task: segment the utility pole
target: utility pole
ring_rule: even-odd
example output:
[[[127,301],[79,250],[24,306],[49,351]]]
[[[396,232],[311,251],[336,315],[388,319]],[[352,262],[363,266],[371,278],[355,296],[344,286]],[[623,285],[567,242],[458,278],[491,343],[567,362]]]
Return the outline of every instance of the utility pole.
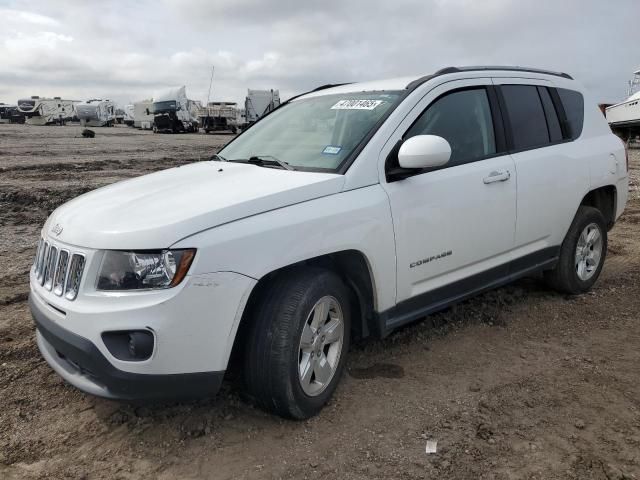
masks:
[[[207,114],[209,113],[208,111],[210,99],[210,97],[212,85],[214,74],[215,66],[212,66],[212,69],[210,82],[207,99],[207,105],[206,103],[207,110]]]

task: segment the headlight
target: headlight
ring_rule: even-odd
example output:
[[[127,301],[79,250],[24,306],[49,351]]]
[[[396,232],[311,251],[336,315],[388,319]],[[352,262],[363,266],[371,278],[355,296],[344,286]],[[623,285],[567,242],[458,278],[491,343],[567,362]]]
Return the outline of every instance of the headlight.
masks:
[[[98,276],[97,285],[97,290],[130,290],[168,288],[178,285],[185,277],[195,255],[195,249],[148,251],[138,252],[116,251],[106,251],[104,255]]]

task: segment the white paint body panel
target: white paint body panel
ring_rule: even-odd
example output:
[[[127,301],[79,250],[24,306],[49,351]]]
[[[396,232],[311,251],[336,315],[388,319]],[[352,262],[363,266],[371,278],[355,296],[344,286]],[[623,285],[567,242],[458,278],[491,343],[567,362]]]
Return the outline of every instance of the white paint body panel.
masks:
[[[378,160],[381,183],[388,194],[393,216],[397,255],[397,303],[407,299],[509,261],[514,239],[516,212],[516,181],[513,160],[507,155],[425,173],[400,181],[387,183],[384,176],[384,162],[391,149],[419,116],[435,99],[450,90],[478,85],[492,85],[489,78],[448,82],[432,89],[419,101],[401,123],[381,153]],[[513,175],[508,181],[487,184],[483,181],[492,171],[510,171]],[[452,253],[434,261],[418,265],[414,263],[448,251]]]
[[[248,216],[341,191],[344,180],[343,176],[334,174],[291,172],[243,164],[207,161],[166,170],[110,185],[85,194],[59,207],[50,217],[44,230],[57,224],[65,226],[59,240],[83,246],[87,245],[99,249],[132,249],[167,248],[177,241],[201,231]]]
[[[402,144],[398,154],[399,165],[404,168],[422,168],[437,167],[445,165],[449,160],[451,156],[451,148],[448,142],[444,138],[432,135],[418,135],[408,139]]]
[[[289,171],[223,162],[203,162],[124,181],[78,197],[53,212],[42,230],[47,239],[57,224],[63,229],[52,241],[84,251],[88,259],[78,297],[73,303],[52,294],[32,281],[32,293],[55,322],[96,343],[101,352],[119,369],[140,373],[184,373],[224,370],[245,304],[256,282],[276,269],[325,254],[353,249],[364,254],[371,274],[376,312],[383,312],[412,297],[503,264],[540,247],[559,245],[582,197],[593,187],[617,185],[617,216],[626,204],[627,177],[622,143],[611,134],[601,113],[587,108],[582,136],[578,141],[512,155],[506,154],[465,165],[435,171],[387,184],[383,165],[389,152],[418,115],[441,93],[464,86],[489,85],[496,81],[526,81],[582,90],[572,81],[537,73],[477,71],[448,74],[433,78],[408,94],[372,137],[344,175]],[[170,247],[198,249],[188,276],[179,286],[167,290],[130,292],[98,292],[94,285],[104,249],[157,249]],[[99,339],[102,330],[152,328],[159,344],[151,359],[140,363],[114,360]],[[415,78],[343,86],[308,94],[312,96],[368,90],[400,90]],[[454,253],[424,268],[409,268],[412,262],[450,249]],[[509,170],[509,181],[485,184],[483,179],[494,170]],[[47,304],[66,312],[64,318]]]

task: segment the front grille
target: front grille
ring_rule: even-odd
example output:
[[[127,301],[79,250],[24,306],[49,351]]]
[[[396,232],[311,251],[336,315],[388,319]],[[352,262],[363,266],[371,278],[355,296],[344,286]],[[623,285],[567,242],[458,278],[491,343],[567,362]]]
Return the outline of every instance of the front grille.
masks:
[[[40,239],[37,248],[34,264],[34,272],[37,282],[46,289],[53,292],[56,296],[63,296],[69,300],[74,300],[77,296],[82,276],[85,263],[85,258],[84,254],[76,252],[71,252],[66,249],[56,247],[44,239]]]

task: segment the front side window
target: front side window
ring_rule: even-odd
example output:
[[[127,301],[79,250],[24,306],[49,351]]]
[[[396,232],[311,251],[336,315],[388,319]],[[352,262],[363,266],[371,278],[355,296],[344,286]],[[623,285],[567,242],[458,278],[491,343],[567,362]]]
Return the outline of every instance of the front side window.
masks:
[[[550,143],[545,115],[539,94],[536,86],[530,85],[502,85],[501,90],[505,101],[507,113],[511,127],[513,146],[513,150],[524,150],[546,145]]]
[[[441,97],[431,104],[406,133],[405,139],[418,135],[436,135],[444,138],[449,142],[452,152],[450,160],[446,166],[450,167],[474,161],[496,153],[496,146],[491,111],[487,94],[484,88],[456,91]]]
[[[220,151],[219,156],[230,161],[240,161],[258,157],[284,162],[294,169],[306,169],[336,172],[390,108],[400,101],[401,92],[391,91],[389,92],[367,92],[326,95],[296,100],[274,111]]]

